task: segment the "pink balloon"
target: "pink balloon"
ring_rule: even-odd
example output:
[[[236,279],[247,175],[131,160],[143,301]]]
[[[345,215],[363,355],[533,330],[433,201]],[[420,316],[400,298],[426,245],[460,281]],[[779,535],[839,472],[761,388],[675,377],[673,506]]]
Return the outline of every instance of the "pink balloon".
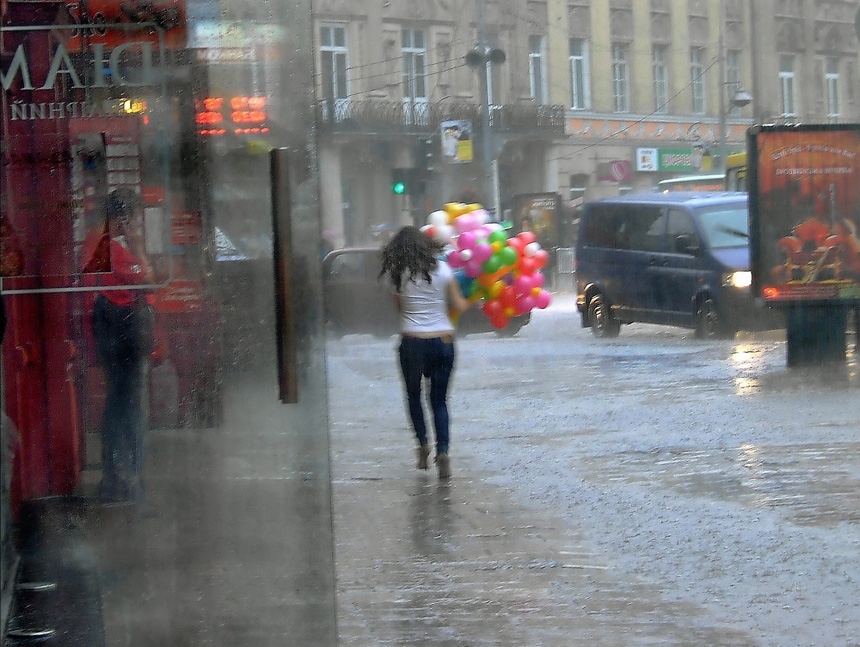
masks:
[[[449,253],[447,257],[448,264],[453,268],[459,268],[464,266],[465,262],[463,259],[459,250],[454,250]]]
[[[541,288],[545,285],[545,278],[543,274],[539,272],[536,272],[532,274],[531,273],[530,277],[532,281],[532,288],[536,287]]]
[[[477,242],[474,247],[474,259],[482,263],[488,260],[492,256],[493,252],[492,247],[488,243],[484,242]]]
[[[524,314],[530,311],[535,307],[535,303],[534,299],[530,296],[525,296],[517,300],[515,307],[517,314]]]
[[[467,231],[460,234],[457,240],[457,245],[459,249],[473,249],[475,245],[476,241],[476,237],[474,233],[470,231]]]
[[[471,278],[475,278],[481,274],[482,270],[482,263],[477,261],[474,257],[465,263],[464,270],[467,276]]]
[[[536,307],[540,309],[546,309],[550,304],[552,299],[551,297],[551,293],[543,289],[538,295],[534,297],[534,302]]]
[[[474,229],[479,226],[477,219],[472,213],[459,215],[454,221],[454,225],[458,232],[462,234],[463,233]]]
[[[521,275],[514,280],[514,286],[515,292],[519,295],[524,295],[530,292],[533,286],[533,280],[531,276]]]

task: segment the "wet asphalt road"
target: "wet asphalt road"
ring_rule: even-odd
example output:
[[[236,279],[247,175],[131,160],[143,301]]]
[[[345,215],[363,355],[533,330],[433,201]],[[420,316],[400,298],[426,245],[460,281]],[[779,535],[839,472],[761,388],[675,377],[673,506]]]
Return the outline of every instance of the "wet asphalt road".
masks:
[[[688,330],[641,325],[624,327],[616,340],[598,340],[580,326],[571,295],[562,294],[512,340],[485,334],[461,338],[451,399],[453,480],[447,484],[414,469],[414,442],[408,427],[394,353],[396,337],[348,336],[327,344],[340,645],[540,646],[860,646],[860,365],[855,351],[838,367],[787,369],[783,333],[741,334],[733,341],[697,341]]]

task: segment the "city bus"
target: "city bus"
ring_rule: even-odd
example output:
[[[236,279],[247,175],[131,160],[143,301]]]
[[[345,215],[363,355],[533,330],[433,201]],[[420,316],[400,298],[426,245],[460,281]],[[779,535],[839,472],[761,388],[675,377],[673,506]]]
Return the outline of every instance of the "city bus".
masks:
[[[747,191],[746,169],[747,165],[747,156],[746,152],[728,154],[726,160],[725,189],[731,191]]]

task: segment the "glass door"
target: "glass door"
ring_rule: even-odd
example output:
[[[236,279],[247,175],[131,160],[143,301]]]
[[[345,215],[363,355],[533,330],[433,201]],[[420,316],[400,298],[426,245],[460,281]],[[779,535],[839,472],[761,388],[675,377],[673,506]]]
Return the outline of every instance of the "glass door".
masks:
[[[321,281],[319,266],[320,230],[313,132],[311,2],[244,3],[173,0],[143,2],[3,0],[0,63],[2,74],[2,241],[2,298],[7,322],[2,352],[3,458],[3,618],[7,641],[55,634],[66,644],[110,645],[221,644],[283,645],[285,635],[298,644],[335,644],[334,589]]]

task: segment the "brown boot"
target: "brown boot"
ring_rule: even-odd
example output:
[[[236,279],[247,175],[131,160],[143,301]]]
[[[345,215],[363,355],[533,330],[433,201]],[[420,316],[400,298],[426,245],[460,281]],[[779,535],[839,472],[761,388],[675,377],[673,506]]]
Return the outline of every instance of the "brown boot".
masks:
[[[418,455],[417,468],[421,470],[428,470],[428,458],[430,454],[430,447],[427,443],[418,447]]]
[[[437,465],[439,479],[449,479],[451,475],[450,459],[447,453],[441,453],[436,455],[435,461]]]

